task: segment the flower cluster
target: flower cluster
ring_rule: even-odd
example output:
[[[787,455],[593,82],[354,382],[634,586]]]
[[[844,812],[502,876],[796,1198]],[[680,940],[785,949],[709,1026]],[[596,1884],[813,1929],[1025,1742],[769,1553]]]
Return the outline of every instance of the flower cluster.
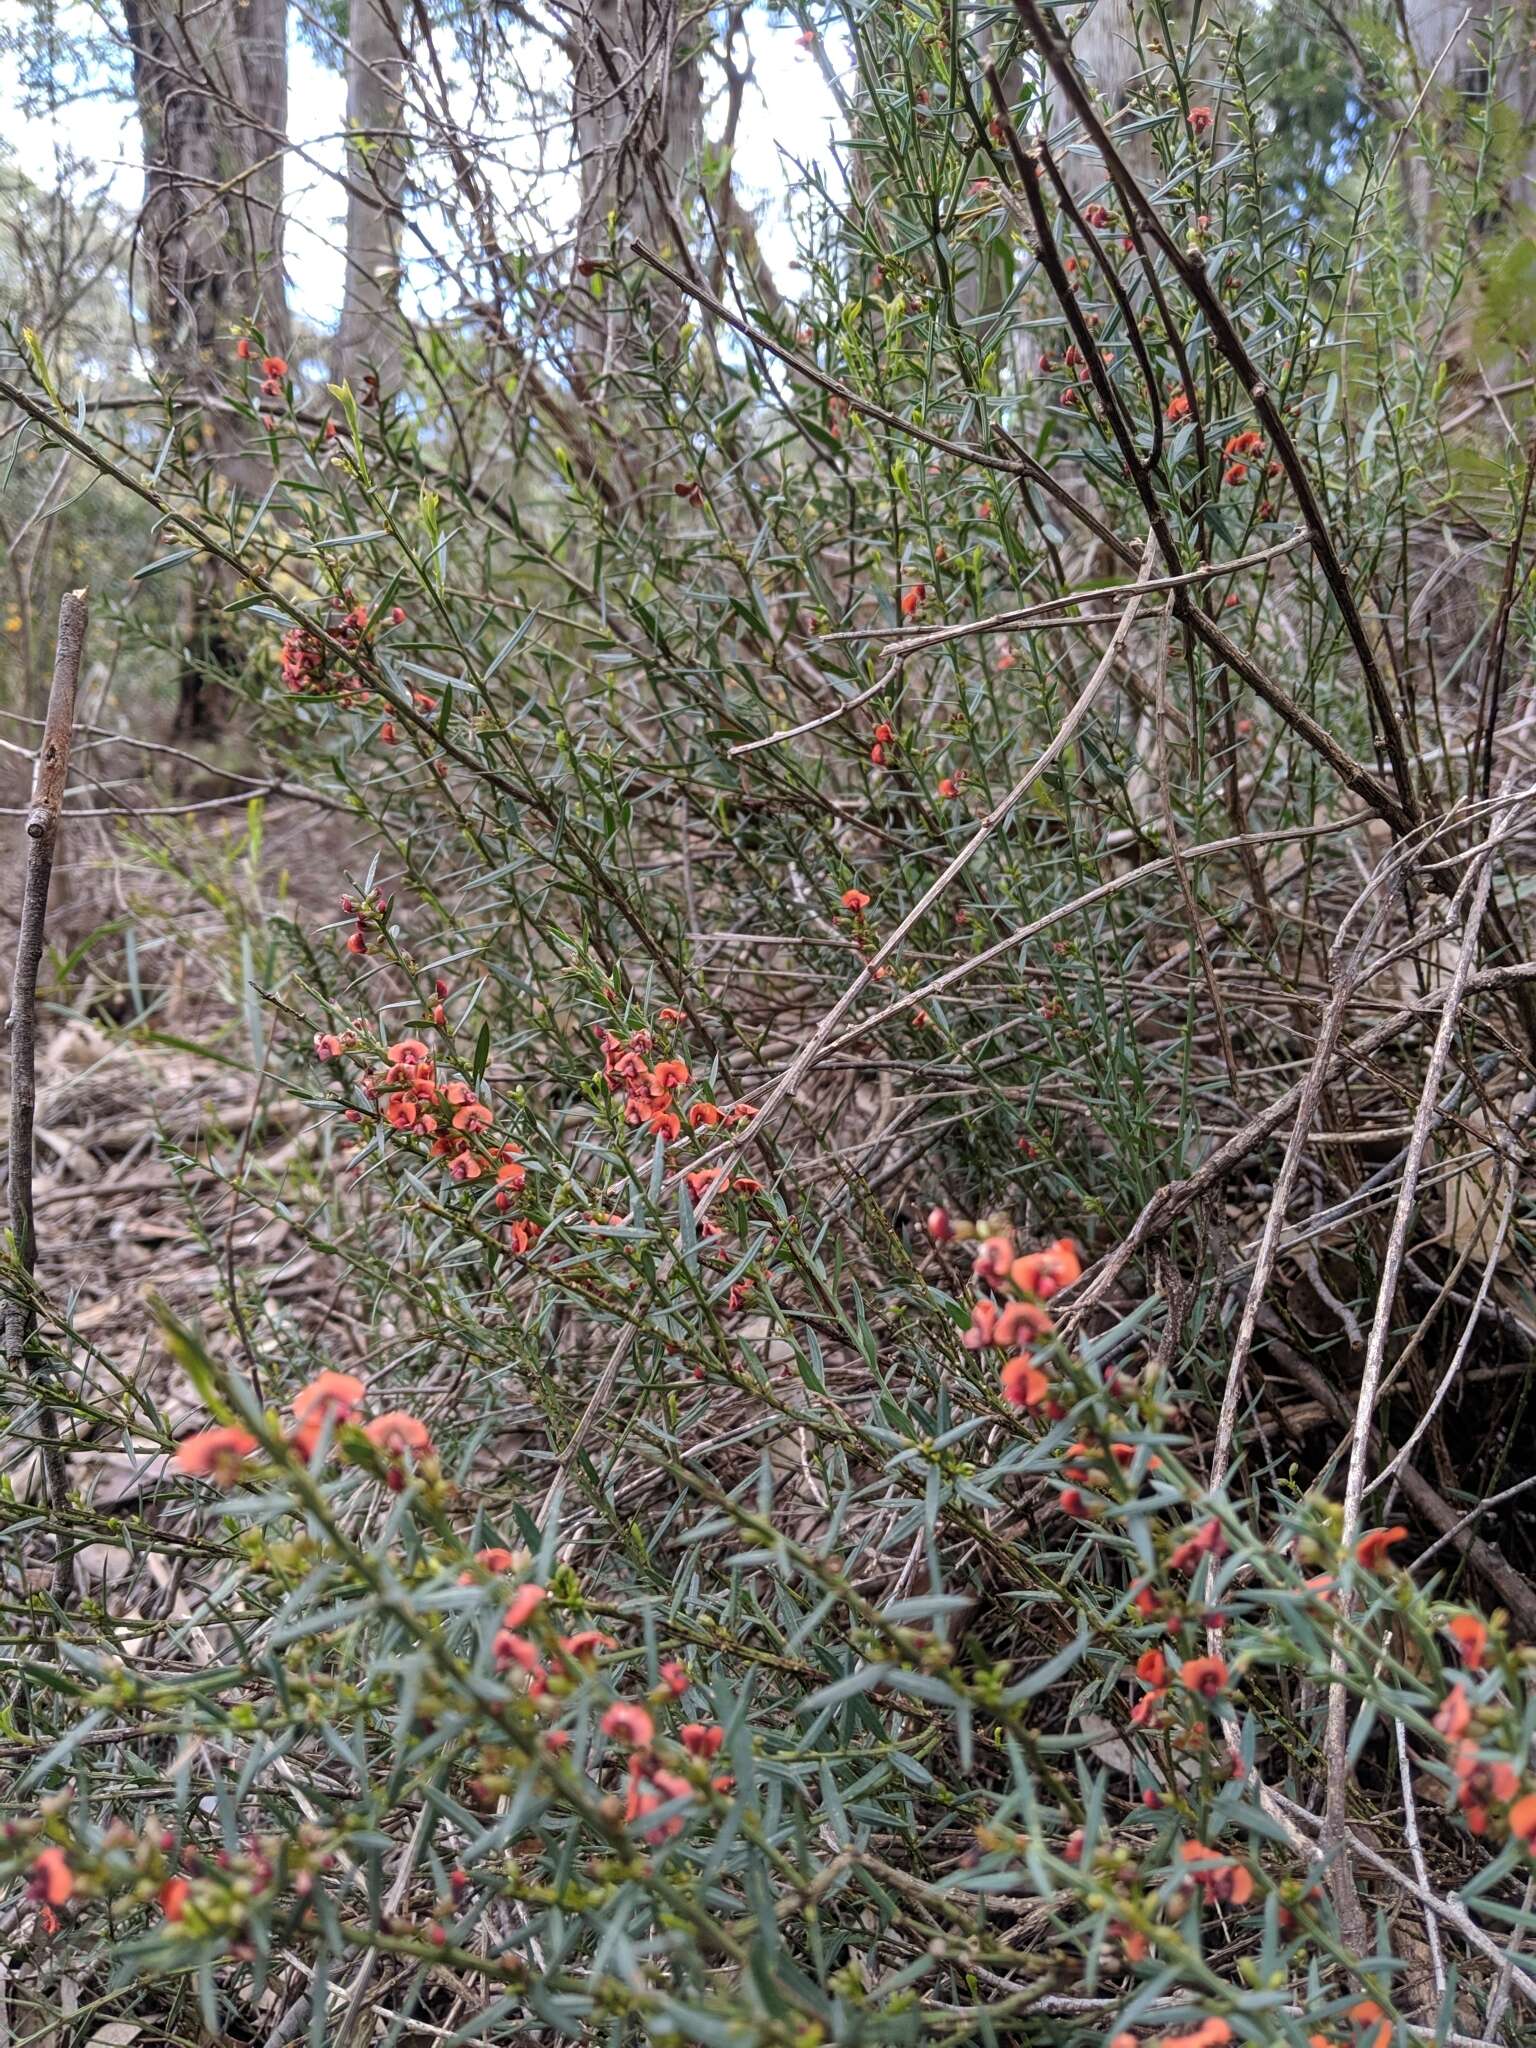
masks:
[[[284,381],[288,375],[289,365],[284,357],[274,354],[267,354],[260,359],[261,379],[259,387],[260,397],[266,400],[278,399],[284,395]],[[253,360],[254,351],[248,336],[239,336],[235,350],[237,359],[243,362]]]
[[[1249,476],[1249,460],[1262,453],[1265,446],[1264,437],[1255,430],[1250,429],[1229,437],[1224,446],[1224,452],[1228,465],[1224,472],[1224,482],[1230,485],[1242,484]]]
[[[493,1112],[465,1080],[442,1078],[430,1047],[420,1038],[405,1038],[386,1047],[386,1063],[360,1077],[362,1095],[375,1107],[382,1123],[396,1132],[426,1140],[429,1157],[444,1162],[454,1182],[471,1184],[484,1178],[494,1182],[496,1206],[505,1212],[528,1179],[520,1148],[495,1134]]]
[[[44,1839],[66,1833],[67,1802],[49,1800],[36,1818],[6,1824],[5,1844],[29,1854],[26,1894],[38,1908],[42,1931],[57,1934],[66,1915],[85,1913],[93,1904],[136,1905],[149,1910],[164,1931],[188,1940],[218,1939],[233,1961],[250,1960],[257,1953],[246,1938],[248,1926],[283,1888],[307,1898],[318,1876],[333,1867],[334,1855],[318,1846],[317,1830],[302,1826],[290,1837],[250,1834],[233,1845],[205,1852],[150,1815],[137,1829],[115,1818],[92,1839]]]
[[[1053,1381],[1033,1353],[1053,1335],[1054,1325],[1043,1304],[1079,1279],[1083,1270],[1074,1242],[1063,1237],[1040,1251],[1018,1254],[1004,1218],[992,1217],[986,1223],[993,1227],[981,1243],[974,1261],[974,1273],[984,1290],[973,1303],[970,1324],[962,1340],[968,1350],[1002,1349],[1010,1354],[1000,1369],[1000,1390],[1006,1402],[1053,1419],[1065,1413]],[[962,1236],[945,1211],[937,1208],[929,1216],[929,1232],[938,1242]]]
[[[629,1827],[637,1826],[647,1842],[656,1847],[682,1833],[687,1823],[682,1811],[704,1783],[716,1794],[729,1793],[735,1781],[728,1775],[714,1775],[708,1769],[724,1744],[725,1730],[717,1724],[687,1723],[678,1728],[675,1738],[694,1767],[690,1774],[669,1765],[657,1751],[655,1719],[646,1706],[619,1700],[602,1716],[601,1730],[615,1744],[628,1750],[624,1820]],[[664,1680],[663,1693],[674,1691]]]
[[[370,930],[380,933],[386,932],[390,900],[387,895],[370,893],[358,899],[345,894],[339,900],[343,914],[355,919],[354,929],[346,941],[347,950],[355,956],[367,956]],[[328,1033],[317,1034],[314,1043],[316,1055],[322,1059],[335,1058],[344,1048],[349,1050],[358,1043],[358,1033],[353,1031],[341,1036]]]
[[[289,1449],[309,1464],[326,1448],[347,1447],[337,1433],[356,1420],[366,1396],[366,1384],[355,1375],[326,1369],[298,1391],[291,1402],[292,1425],[282,1436]],[[175,1466],[189,1476],[205,1478],[226,1490],[243,1481],[263,1450],[258,1436],[238,1425],[218,1425],[182,1439],[175,1454]],[[386,1484],[394,1491],[403,1490],[413,1470],[435,1475],[435,1450],[427,1426],[409,1412],[394,1410],[376,1416],[361,1425],[360,1433],[376,1460],[381,1460]]]
[[[358,681],[349,658],[364,653],[379,623],[363,602],[353,600],[349,594],[344,604],[335,605],[325,624],[324,636],[309,627],[295,624],[283,636],[280,654],[281,680],[290,694],[336,694],[348,709],[366,708],[374,694]],[[398,625],[406,620],[404,608],[395,604],[387,615],[387,624]]]
[[[653,1032],[643,1027],[623,1039],[605,1027],[596,1028],[603,1059],[603,1075],[613,1093],[624,1097],[624,1121],[672,1143],[681,1137],[685,1122],[678,1094],[695,1081],[685,1060],[675,1057],[652,1058],[656,1048]],[[756,1113],[753,1105],[741,1102],[724,1109],[701,1094],[686,1109],[687,1128],[695,1131],[722,1126],[743,1127]],[[663,1013],[665,1021],[676,1021],[680,1013],[670,1010]]]
[[[1446,1742],[1450,1763],[1452,1800],[1472,1835],[1484,1836],[1496,1826],[1536,1860],[1536,1791],[1525,1790],[1525,1781],[1507,1747],[1493,1748],[1489,1738],[1501,1732],[1505,1714],[1496,1700],[1474,1705],[1464,1682],[1454,1683],[1434,1718],[1434,1727]],[[1471,1616],[1457,1618],[1460,1625],[1457,1641],[1470,1671],[1480,1667],[1487,1638],[1484,1625]],[[1517,1736],[1514,1755],[1526,1746]]]

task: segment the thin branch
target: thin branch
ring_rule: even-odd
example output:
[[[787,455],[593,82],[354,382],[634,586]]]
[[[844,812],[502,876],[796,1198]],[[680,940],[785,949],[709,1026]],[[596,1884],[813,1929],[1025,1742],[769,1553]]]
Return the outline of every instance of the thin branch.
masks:
[[[29,1370],[40,1384],[39,1432],[44,1483],[51,1513],[61,1520],[68,1506],[68,1489],[54,1408],[46,1389],[52,1371],[30,1352],[37,1327],[31,1284],[36,1262],[34,1195],[34,1134],[36,1111],[36,996],[52,868],[63,794],[67,783],[71,737],[88,614],[86,591],[67,592],[61,601],[56,656],[43,738],[38,752],[26,829],[24,889],[8,1023],[11,1057],[8,1180],[9,1221],[17,1278],[8,1289],[4,1315],[4,1354],[16,1380]],[[62,1600],[69,1588],[73,1568],[61,1541],[55,1568],[55,1591]]]

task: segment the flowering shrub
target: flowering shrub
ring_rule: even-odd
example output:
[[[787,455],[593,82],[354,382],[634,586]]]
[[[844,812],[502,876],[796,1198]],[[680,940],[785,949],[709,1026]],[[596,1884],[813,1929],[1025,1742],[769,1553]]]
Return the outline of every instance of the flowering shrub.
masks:
[[[988,2012],[1048,2015],[1093,2038],[1219,2043],[1265,2031],[1331,2042],[1388,2040],[1404,2009],[1399,1970],[1340,1944],[1322,1820],[1277,1787],[1296,1780],[1278,1743],[1321,1743],[1330,1684],[1365,1703],[1387,1686],[1424,1787],[1438,1783],[1449,1826],[1518,1864],[1536,1855],[1536,1778],[1527,1759],[1528,1680],[1497,1623],[1424,1597],[1390,1558],[1403,1530],[1372,1531],[1341,1552],[1336,1510],[1309,1496],[1260,1530],[1191,1472],[1177,1391],[1155,1365],[1064,1343],[1041,1305],[1079,1280],[1072,1241],[1025,1253],[1000,1233],[980,1244],[967,1344],[995,1350],[1009,1310],[1032,1306],[1025,1337],[1043,1384],[1020,1399],[1016,1355],[1001,1367],[1006,1408],[955,1381],[949,1429],[890,1460],[891,1495],[941,1556],[966,1529],[995,1549],[1013,1600],[1062,1644],[1049,1657],[998,1655],[947,1583],[871,1596],[840,1559],[777,1526],[770,1491],[724,1492],[649,1429],[642,1450],[682,1487],[695,1555],[728,1554],[734,1618],[707,1612],[636,1575],[588,1577],[563,1560],[557,1513],[529,1549],[496,1542],[412,1413],[377,1412],[360,1376],[323,1370],[290,1397],[287,1420],[262,1410],[179,1328],[166,1333],[225,1421],[181,1440],[177,1468],[219,1490],[232,1571],[205,1621],[237,1659],[212,1688],[108,1658],[72,1677],[82,1738],[107,1715],[128,1752],[150,1754],[165,1723],[241,1734],[245,1793],[207,1756],[185,1756],[137,1820],[95,1810],[89,1747],[71,1743],[70,1782],[8,1826],[4,1852],[47,1938],[89,1948],[112,1932],[121,1971],[195,1972],[221,2028],[257,2000],[279,1943],[340,1984],[369,1950],[465,1984],[482,2011],[544,2022],[624,2015],[647,2032],[709,2035],[756,1983],[765,2027],[819,2040],[854,2023],[900,2033],[917,2012],[964,2002],[966,1981],[1008,1973]],[[1020,1546],[974,1517],[997,1499],[1035,1497],[1062,1533]],[[365,1903],[403,1828],[430,1904],[400,1885],[382,1916]],[[799,1425],[877,1444],[890,1432],[818,1400],[811,1382]],[[914,1948],[904,1987],[876,1989],[867,1964],[871,1909],[885,1945]],[[639,1081],[644,1033],[603,1039],[609,1078]],[[293,1825],[247,1831],[239,1809],[262,1779]],[[319,1727],[336,1762],[296,1776],[286,1760]],[[899,1838],[917,1828],[935,1843],[925,1868],[905,1866]],[[395,1759],[379,1780],[359,1773],[378,1744]],[[945,1786],[932,1767],[953,1747],[962,1775]],[[365,1643],[373,1681],[350,1679]],[[424,1063],[414,1044],[387,1071]],[[1277,1994],[1311,1984],[1304,2009]]]
[[[1033,0],[1001,26],[874,8],[852,20],[857,165],[841,198],[808,179],[797,303],[764,289],[737,229],[692,270],[653,249],[493,262],[497,197],[443,217],[441,288],[396,392],[231,334],[223,405],[271,474],[256,503],[166,438],[60,391],[38,344],[11,366],[19,435],[108,475],[177,539],[145,572],[216,565],[248,745],[319,818],[296,892],[262,855],[261,798],[234,852],[172,806],[139,824],[144,860],[203,907],[194,935],[149,905],[126,1036],[142,1050],[186,1049],[138,985],[151,954],[221,997],[201,1054],[250,1081],[241,1127],[166,1128],[197,1288],[158,1306],[154,1355],[127,1359],[48,1266],[6,1282],[39,1326],[3,1368],[19,1441],[62,1441],[68,1510],[45,1519],[21,1476],[5,1499],[13,1663],[4,1724],[5,2019],[19,2040],[119,2023],[165,2041],[694,2041],[716,2048],[926,2041],[1160,2048],[1510,2041],[1529,2031],[1536,1842],[1526,1289],[1531,963],[1523,955],[1527,467],[1496,436],[1530,399],[1516,376],[1448,420],[1424,339],[1518,315],[1468,277],[1466,237],[1501,214],[1499,150],[1412,54],[1370,44],[1372,105],[1414,110],[1349,161],[1300,162],[1294,125],[1256,111],[1274,68],[1246,25],[1150,39],[1109,127]],[[165,658],[131,598],[109,595],[98,627],[124,657]],[[419,167],[475,168],[422,109]],[[599,313],[624,335],[595,374],[575,337]],[[1426,208],[1406,264],[1395,165]],[[833,65],[825,29],[801,25],[793,61]],[[129,1475],[112,1501],[92,1491],[103,1453]]]

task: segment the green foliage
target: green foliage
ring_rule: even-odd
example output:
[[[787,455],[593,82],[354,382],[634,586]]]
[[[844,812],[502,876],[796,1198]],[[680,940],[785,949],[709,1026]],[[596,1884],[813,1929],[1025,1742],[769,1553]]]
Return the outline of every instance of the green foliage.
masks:
[[[1469,1527],[1529,1448],[1524,1386],[1490,1329],[1526,1343],[1528,980],[1519,749],[1529,638],[1520,446],[1446,360],[1470,321],[1518,348],[1518,297],[1496,240],[1497,157],[1431,93],[1397,125],[1355,112],[1383,80],[1318,74],[1325,25],[1142,22],[1151,69],[1129,97],[1134,207],[1088,136],[1037,159],[1045,69],[1020,20],[853,9],[848,189],[807,174],[798,300],[782,311],[740,250],[684,289],[622,245],[592,278],[625,346],[595,374],[552,264],[489,266],[483,219],[444,216],[456,315],[427,332],[399,393],[301,382],[230,342],[225,397],[242,463],[217,472],[186,413],[93,412],[76,363],[48,354],[60,401],[9,361],[17,451],[63,453],[137,510],[136,579],[99,593],[98,641],[125,656],[152,644],[145,609],[176,597],[227,640],[246,744],[321,812],[301,878],[317,916],[273,886],[272,816],[240,792],[241,829],[210,845],[201,819],[140,819],[136,858],[202,906],[196,968],[221,1005],[199,1048],[288,1121],[163,1138],[212,1287],[201,1323],[163,1300],[143,1387],[42,1274],[41,1334],[70,1442],[123,1450],[151,1475],[121,1512],[78,1498],[57,1530],[16,1487],[0,1505],[17,1556],[111,1544],[128,1587],[58,1605],[35,1570],[6,1587],[19,1657],[0,1735],[14,1773],[1,1858],[35,1947],[12,1973],[17,2018],[50,2025],[66,1978],[98,2014],[181,2039],[537,2041],[1190,2043],[1520,2039],[1503,1953],[1529,1930],[1531,1541],[1519,1511]],[[136,991],[126,1038],[163,1053],[179,1035]],[[1433,206],[1406,222],[1396,153],[1429,167]],[[16,1434],[35,1432],[40,1389],[11,1367]]]

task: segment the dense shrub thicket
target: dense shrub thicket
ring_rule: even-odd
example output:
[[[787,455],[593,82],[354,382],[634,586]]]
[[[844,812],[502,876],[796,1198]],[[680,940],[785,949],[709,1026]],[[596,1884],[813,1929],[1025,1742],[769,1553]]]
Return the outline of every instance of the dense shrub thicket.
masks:
[[[203,1049],[295,1112],[285,1146],[165,1138],[218,1289],[201,1327],[162,1304],[159,1356],[132,1365],[50,1285],[45,1215],[30,1352],[7,1366],[13,1432],[130,1452],[143,1485],[122,1507],[11,1484],[6,1527],[6,2016],[17,2041],[366,2041],[1026,2042],[1171,2047],[1521,2040],[1532,2026],[1536,1556],[1518,1498],[1531,1450],[1525,1117],[1536,1024],[1529,935],[1527,460],[1518,236],[1501,198],[1520,152],[1497,81],[1469,94],[1380,28],[1320,156],[1270,95],[1293,61],[1280,24],[1143,24],[1145,72],[1112,126],[1035,0],[973,20],[912,6],[851,14],[845,189],[807,173],[797,301],[771,300],[738,250],[711,261],[708,189],[685,226],[705,252],[619,241],[570,278],[507,260],[478,207],[442,220],[466,316],[420,332],[398,388],[308,375],[247,325],[228,333],[220,403],[262,485],[233,487],[181,397],[93,412],[92,390],[20,332],[4,372],[14,450],[67,452],[151,526],[138,585],[94,589],[93,644],[127,665],[168,630],[143,583],[192,594],[219,630],[189,644],[272,775],[322,800],[325,922],[203,872],[197,819],[142,828],[217,921],[197,966],[229,999]],[[196,1202],[209,1170],[316,1271],[323,1292],[293,1299]],[[572,368],[572,322],[594,298],[623,340],[595,384]],[[72,1001],[57,958],[43,1028]]]

